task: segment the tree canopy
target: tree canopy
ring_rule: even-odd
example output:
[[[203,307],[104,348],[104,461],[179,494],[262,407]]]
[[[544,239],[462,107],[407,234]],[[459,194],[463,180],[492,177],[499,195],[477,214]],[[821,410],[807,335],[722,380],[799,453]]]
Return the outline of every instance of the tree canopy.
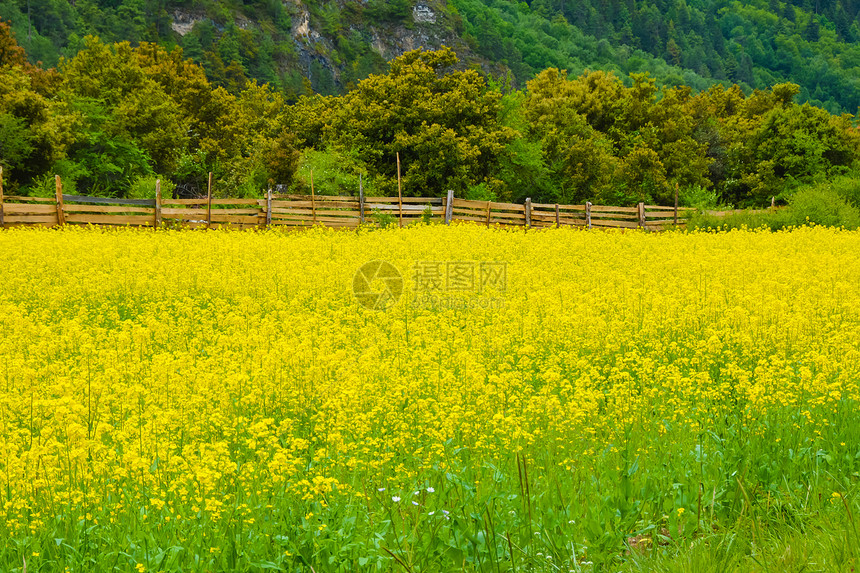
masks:
[[[63,176],[68,190],[111,196],[153,192],[155,177],[169,180],[182,196],[202,193],[208,171],[215,173],[217,188],[233,196],[256,196],[272,185],[305,193],[311,169],[331,193],[354,194],[361,174],[369,194],[397,193],[396,155],[400,157],[404,195],[443,196],[450,188],[460,197],[522,201],[526,196],[543,202],[625,204],[638,202],[671,203],[678,188],[684,201],[706,192],[734,205],[761,204],[788,191],[796,182],[812,181],[852,170],[857,160],[860,138],[848,115],[837,116],[807,103],[796,103],[801,87],[787,82],[746,95],[739,86],[716,85],[695,94],[689,86],[660,85],[646,72],[621,77],[607,71],[586,71],[574,77],[557,67],[543,70],[520,90],[462,66],[452,49],[410,51],[391,61],[387,73],[370,74],[344,95],[303,96],[293,105],[269,85],[248,81],[235,93],[210,81],[201,67],[185,57],[182,48],[167,49],[154,43],[105,43],[90,35],[73,58],[61,59],[55,71],[28,63],[8,27],[0,24],[0,136],[0,157],[11,189],[26,193],[47,193],[54,172]]]

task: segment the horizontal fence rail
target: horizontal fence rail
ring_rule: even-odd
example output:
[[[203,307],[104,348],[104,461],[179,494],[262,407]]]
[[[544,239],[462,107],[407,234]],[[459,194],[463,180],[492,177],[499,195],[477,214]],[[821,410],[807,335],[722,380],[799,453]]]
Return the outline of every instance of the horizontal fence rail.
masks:
[[[26,226],[97,225],[148,227],[256,229],[270,227],[310,227],[317,225],[339,228],[355,228],[364,223],[396,223],[402,226],[421,221],[440,222],[464,221],[487,226],[544,228],[566,227],[661,230],[675,226],[682,227],[694,208],[655,206],[640,203],[634,208],[588,204],[578,205],[532,203],[529,198],[522,204],[456,199],[450,190],[445,198],[399,197],[365,197],[361,190],[358,196],[290,195],[267,193],[266,198],[213,198],[210,185],[207,197],[189,199],[162,198],[158,181],[155,199],[124,199],[63,194],[61,178],[56,176],[56,194],[55,198],[3,196],[2,171],[0,167],[0,227]]]

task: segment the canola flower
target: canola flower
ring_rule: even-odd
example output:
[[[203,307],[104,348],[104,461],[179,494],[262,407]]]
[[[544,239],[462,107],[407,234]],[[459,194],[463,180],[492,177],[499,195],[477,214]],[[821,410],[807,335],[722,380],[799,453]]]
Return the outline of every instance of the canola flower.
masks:
[[[707,521],[731,520],[742,498],[774,506],[817,488],[822,506],[831,506],[860,464],[860,307],[860,233],[807,227],[787,232],[667,233],[503,230],[457,225],[345,232],[322,229],[296,233],[191,232],[70,228],[59,230],[15,229],[0,234],[0,562],[20,569],[23,555],[40,559],[42,571],[134,570],[167,571],[277,568],[314,571],[480,570],[492,562],[505,571],[515,560],[539,558],[538,568],[612,567],[624,559],[624,541],[629,534],[666,527],[677,540]],[[464,304],[416,305],[417,264],[428,261],[506,263],[506,284],[448,294]],[[363,262],[386,260],[402,272],[405,293],[386,311],[364,308],[352,293],[353,277]],[[471,304],[483,296],[504,304]]]

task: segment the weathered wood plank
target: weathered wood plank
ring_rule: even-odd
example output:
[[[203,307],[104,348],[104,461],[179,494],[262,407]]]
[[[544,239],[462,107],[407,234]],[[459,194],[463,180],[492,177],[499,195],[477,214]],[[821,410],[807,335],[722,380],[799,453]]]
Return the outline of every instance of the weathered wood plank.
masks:
[[[304,208],[312,208],[315,206],[317,210],[330,209],[349,209],[358,212],[360,206],[359,202],[326,202],[326,203],[307,201],[291,201],[287,202],[281,201],[273,201],[272,206],[275,208],[287,209]]]
[[[148,227],[153,225],[153,220],[151,216],[133,216],[111,215],[85,214],[67,214],[65,218],[66,223],[74,223],[93,224],[97,225],[104,224],[127,224],[137,226],[146,226]]]
[[[675,214],[671,211],[646,211],[646,217],[657,218],[673,218]],[[678,216],[681,217],[691,217],[694,213],[690,211],[679,211]]]
[[[677,223],[672,219],[667,219],[663,220],[658,220],[648,221],[645,225],[658,227],[663,226],[673,226],[677,224],[679,226],[686,226],[687,221],[680,219]]]
[[[445,201],[441,198],[415,197],[402,197],[402,203],[407,204],[413,204],[417,203],[422,204],[443,205]],[[370,203],[379,204],[389,204],[398,205],[397,197],[365,197],[365,203],[370,204]]]
[[[472,216],[460,215],[454,214],[453,220],[458,221],[484,222],[486,218],[479,216]]]
[[[212,218],[212,223],[234,223],[252,225],[258,225],[260,220],[260,215],[247,216],[231,215],[223,215],[213,211]]]
[[[212,206],[221,205],[259,205],[265,200],[259,199],[232,199],[226,198],[218,199],[212,198]]]
[[[489,205],[492,210],[500,210],[515,211],[524,213],[525,209],[524,205],[509,203],[504,203],[490,202]]]
[[[454,208],[463,208],[482,209],[486,209],[487,201],[477,201],[454,198],[453,203]]]
[[[593,205],[592,204],[591,209],[592,214],[599,213],[608,212],[627,213],[631,213],[638,214],[638,207],[633,207],[629,208],[625,207],[603,206]]]
[[[30,215],[8,214],[5,217],[5,224],[20,223],[44,223],[54,225],[56,225],[58,221],[56,213],[55,211],[52,215]]]
[[[166,218],[198,218],[205,219],[207,211],[205,208],[162,208],[162,216]]]
[[[160,179],[157,179],[156,184],[156,192],[154,212],[154,227],[160,227],[162,223],[161,183]]]
[[[56,214],[56,209],[55,205],[39,204],[21,204],[4,202],[4,210],[7,215],[12,214]]]
[[[213,208],[211,211],[211,217],[229,215],[262,215],[263,213],[258,209],[237,208],[235,209],[217,209]]]
[[[338,196],[314,195],[315,199],[318,203],[329,201],[351,201],[357,199],[352,196]],[[308,200],[312,197],[310,195],[294,194],[273,194],[273,200]]]
[[[74,205],[64,204],[64,210],[67,215],[71,213],[139,213],[154,214],[155,208],[137,207],[133,207],[98,205]]]
[[[586,207],[585,205],[567,205],[559,204],[558,206],[560,210],[577,210],[584,211]],[[552,204],[532,203],[532,209],[538,209],[555,210],[556,204]]]
[[[533,211],[531,216],[533,220],[550,220],[555,221],[555,214],[553,211],[552,213],[544,211]]]
[[[585,218],[566,218],[562,216],[559,220],[559,226],[586,226],[587,222]]]
[[[64,203],[76,203],[95,204],[118,205],[155,207],[155,199],[124,199],[105,197],[94,197],[64,194],[62,198]]]
[[[453,212],[452,212],[454,200],[454,194],[453,190],[448,190],[445,203],[445,207],[444,220],[446,225],[450,225],[451,219],[452,221]]]
[[[466,218],[478,217],[483,221],[486,217],[486,213],[482,213],[475,211],[466,211],[454,209],[452,215],[454,219],[471,220]]]
[[[667,211],[674,212],[675,207],[671,206],[645,205],[646,211]],[[678,211],[693,211],[698,210],[694,207],[678,207]]]
[[[40,227],[46,227],[48,228],[56,226],[56,219],[50,222],[11,222],[7,220],[5,224],[5,228],[11,228]]]
[[[245,230],[258,229],[259,226],[257,222],[251,223],[237,223],[229,222],[227,223],[217,222],[213,222],[209,228],[212,229],[228,231],[241,231]]]
[[[438,206],[442,206],[444,203],[444,199],[434,197],[430,198],[424,197],[402,197],[402,203],[407,204],[429,204]]]
[[[359,215],[361,223],[364,223],[365,219],[365,198],[363,188],[362,174],[359,172]]]
[[[368,206],[366,210],[372,211],[377,210],[381,212],[386,212],[399,213],[401,209],[400,205],[394,204],[392,205],[378,204],[379,203]],[[421,213],[428,207],[425,205],[409,205],[403,204],[402,209],[403,213]],[[442,207],[435,207],[431,206],[431,209],[441,213],[445,209]]]
[[[285,220],[277,219],[272,219],[272,225],[279,226],[296,226],[298,227],[305,226],[309,227],[312,226],[312,221],[303,219],[298,220],[284,219]]]
[[[495,212],[491,212],[490,215],[491,219],[495,221],[503,221],[508,222],[514,224],[525,224],[525,218],[524,214],[507,214]]]
[[[611,228],[633,228],[631,229],[639,228],[639,224],[638,221],[632,221],[604,220],[592,220],[592,227]]]
[[[207,205],[207,214],[206,219],[207,223],[207,227],[211,226],[212,218],[211,220],[212,197],[213,177],[213,173],[209,171],[208,180]]]
[[[58,225],[64,225],[65,223],[64,213],[63,206],[63,201],[62,184],[61,179],[59,175],[55,175],[56,197],[56,206]]]
[[[592,212],[591,217],[593,221],[599,220],[634,220],[638,221],[639,217],[638,214],[615,213],[601,212]]]
[[[202,205],[204,206],[208,203],[205,197],[201,199],[177,199],[165,198],[161,201],[163,205]]]
[[[38,203],[55,204],[55,198],[37,197],[13,196],[7,195],[4,200],[7,202],[22,203]]]
[[[313,216],[315,212],[319,216],[339,216],[360,218],[358,211],[348,210],[300,209],[273,209],[272,210],[273,215],[292,215],[296,216],[309,215]]]
[[[453,208],[453,212],[468,213],[485,213],[487,207],[486,203],[479,207],[465,207],[454,204]]]

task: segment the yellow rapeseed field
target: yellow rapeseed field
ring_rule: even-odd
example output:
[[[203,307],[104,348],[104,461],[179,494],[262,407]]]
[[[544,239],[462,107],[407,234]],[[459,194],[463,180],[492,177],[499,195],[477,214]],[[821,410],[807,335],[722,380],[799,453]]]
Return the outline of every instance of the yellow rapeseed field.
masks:
[[[860,233],[807,227],[789,232],[668,233],[498,230],[466,225],[381,230],[281,232],[196,232],[84,229],[0,231],[0,568],[13,571],[425,571],[614,570],[641,550],[691,541],[747,516],[764,528],[770,511],[846,511],[860,467]],[[403,277],[401,296],[397,276],[366,275],[369,293],[392,294],[373,308],[354,294],[357,272],[369,261],[386,261]]]

